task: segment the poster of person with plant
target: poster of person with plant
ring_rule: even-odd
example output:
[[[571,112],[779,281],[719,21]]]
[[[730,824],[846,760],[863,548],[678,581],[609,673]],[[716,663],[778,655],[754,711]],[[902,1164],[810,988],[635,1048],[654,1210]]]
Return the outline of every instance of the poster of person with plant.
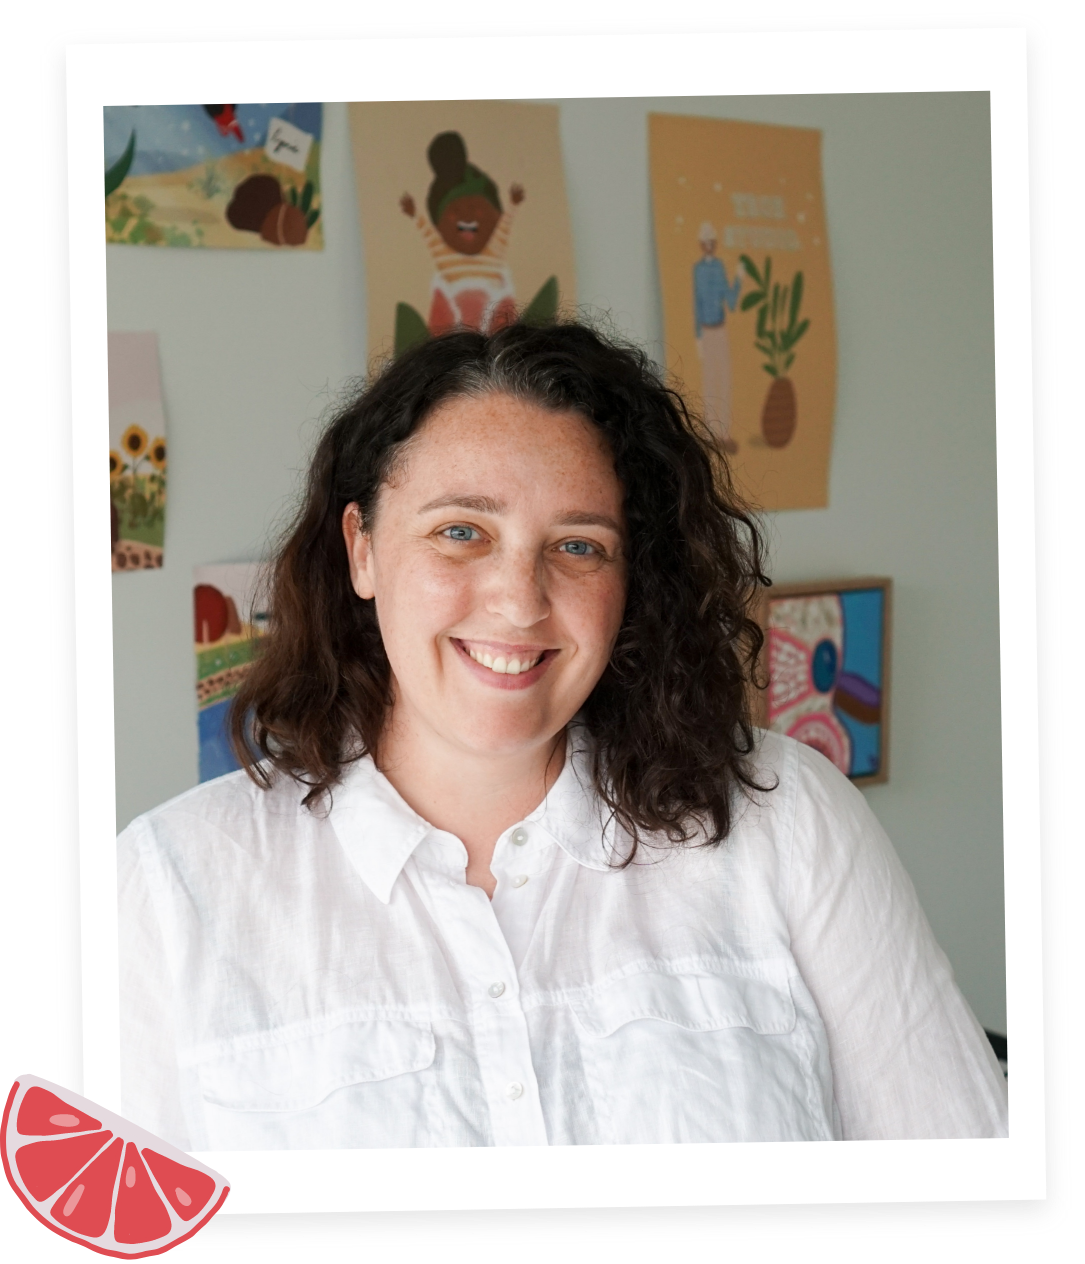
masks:
[[[110,482],[112,571],[126,571],[157,568],[162,566],[165,524],[167,450],[158,353],[157,335],[152,332],[110,332],[108,336],[108,382],[110,429]]]
[[[217,247],[251,249],[322,249],[320,163],[323,105],[318,103],[239,104],[211,104],[108,107],[104,108],[106,241],[110,243],[172,247]]]
[[[836,385],[836,346],[830,262],[821,173],[821,134],[814,129],[655,113],[649,116],[650,167],[656,247],[663,297],[667,364],[727,452],[740,490],[767,510],[826,507]]]
[[[490,331],[516,319],[544,321],[575,302],[575,278],[556,107],[494,101],[352,103],[349,110],[367,279],[370,354],[396,353],[435,334],[458,327]]]

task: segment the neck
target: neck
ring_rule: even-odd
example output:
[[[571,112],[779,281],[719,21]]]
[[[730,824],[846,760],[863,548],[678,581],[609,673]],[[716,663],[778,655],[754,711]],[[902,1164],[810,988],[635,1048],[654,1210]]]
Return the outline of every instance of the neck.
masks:
[[[539,806],[563,768],[565,756],[565,730],[539,743],[510,752],[478,752],[453,743],[395,707],[380,742],[377,765],[406,803],[433,826],[457,836],[468,852],[467,882],[482,887],[491,897],[496,883],[489,869],[498,836]]]

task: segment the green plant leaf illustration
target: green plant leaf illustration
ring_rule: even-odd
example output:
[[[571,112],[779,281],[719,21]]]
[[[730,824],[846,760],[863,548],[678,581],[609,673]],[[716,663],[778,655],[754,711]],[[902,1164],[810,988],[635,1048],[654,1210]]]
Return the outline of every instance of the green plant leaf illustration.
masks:
[[[740,261],[749,275],[756,284],[764,289],[765,285],[759,272],[751,257],[745,253],[740,256]]]
[[[789,329],[795,326],[803,295],[804,283],[803,273],[799,271],[795,275],[792,287],[789,316]]]
[[[411,347],[425,341],[430,336],[424,320],[415,308],[407,303],[400,302],[396,304],[394,332],[394,355],[398,356]]]
[[[300,205],[300,209],[306,214],[309,212],[314,192],[314,186],[312,180],[307,180],[302,192]]]
[[[765,297],[763,291],[755,291],[747,294],[742,300],[740,307],[740,311],[746,311],[763,302]]]
[[[321,213],[319,208],[315,208],[310,210],[306,218],[307,227],[311,228],[315,224]]]
[[[778,376],[777,370],[771,365],[766,364],[762,366],[764,371],[774,378]]]
[[[556,315],[559,295],[557,277],[552,275],[542,285],[520,317],[521,324],[540,325],[551,323]]]
[[[809,319],[804,319],[795,329],[791,336],[791,345],[794,345],[803,335],[809,327],[810,323]]]
[[[120,185],[126,177],[130,169],[134,157],[136,142],[136,132],[133,128],[128,143],[121,157],[105,171],[105,197],[109,197]]]

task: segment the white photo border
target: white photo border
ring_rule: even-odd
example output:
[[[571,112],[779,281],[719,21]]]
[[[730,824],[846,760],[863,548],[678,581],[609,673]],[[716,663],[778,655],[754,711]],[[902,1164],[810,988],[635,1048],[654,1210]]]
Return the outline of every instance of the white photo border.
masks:
[[[467,55],[486,64],[490,99],[764,95],[763,66],[772,65],[774,94],[988,91],[991,107],[998,500],[1008,1025],[1015,1039],[1009,1139],[994,1140],[319,1151],[207,1152],[198,1156],[229,1175],[233,1189],[223,1213],[391,1211],[1034,1199],[1045,1197],[1035,523],[1032,430],[1031,321],[1027,287],[1029,238],[1026,47],[1023,30],[939,30],[421,38],[324,41],[77,45],[67,51],[74,485],[77,714],[85,1094],[111,1109],[120,1110],[118,963],[115,833],[111,573],[103,563],[108,528],[103,491],[105,440],[108,434],[106,268],[101,206],[104,106],[234,98],[318,101],[464,99],[459,68]]]

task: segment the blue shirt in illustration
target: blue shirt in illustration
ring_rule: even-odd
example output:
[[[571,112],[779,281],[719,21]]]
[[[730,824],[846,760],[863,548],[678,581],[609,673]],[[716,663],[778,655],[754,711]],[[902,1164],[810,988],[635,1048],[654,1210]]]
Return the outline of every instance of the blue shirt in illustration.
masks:
[[[741,286],[741,277],[737,275],[733,285],[729,285],[725,268],[721,260],[715,256],[706,256],[694,265],[694,300],[696,333],[699,338],[703,327],[715,327],[724,323],[727,309],[734,310]]]

